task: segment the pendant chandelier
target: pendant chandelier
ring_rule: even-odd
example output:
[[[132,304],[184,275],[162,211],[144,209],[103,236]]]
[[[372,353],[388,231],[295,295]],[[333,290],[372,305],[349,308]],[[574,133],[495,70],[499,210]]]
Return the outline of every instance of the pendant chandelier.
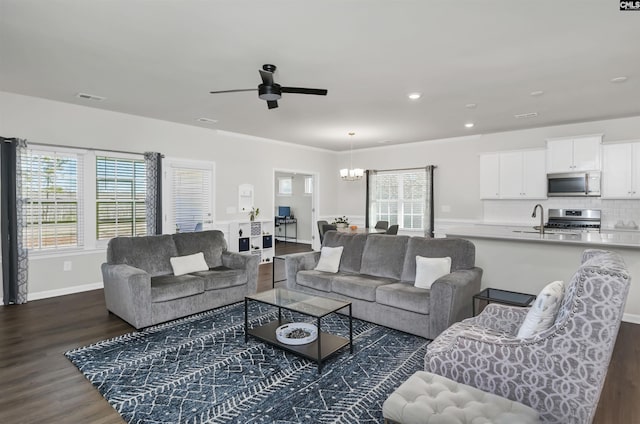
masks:
[[[350,140],[350,164],[349,168],[345,168],[340,170],[340,176],[342,180],[349,181],[354,181],[362,179],[364,175],[364,170],[360,168],[353,168],[353,143],[352,141],[355,134],[354,132],[349,132]]]

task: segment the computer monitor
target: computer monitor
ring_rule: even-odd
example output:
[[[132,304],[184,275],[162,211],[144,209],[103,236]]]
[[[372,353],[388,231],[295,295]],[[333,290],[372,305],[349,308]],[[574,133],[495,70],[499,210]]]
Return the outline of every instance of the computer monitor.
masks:
[[[279,206],[278,209],[278,216],[281,217],[287,217],[291,216],[290,206]]]

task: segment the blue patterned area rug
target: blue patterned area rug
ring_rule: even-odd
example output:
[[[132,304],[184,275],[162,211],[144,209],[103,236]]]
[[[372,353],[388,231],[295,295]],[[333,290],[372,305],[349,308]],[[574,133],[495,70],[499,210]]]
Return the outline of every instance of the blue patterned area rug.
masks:
[[[247,344],[244,340],[244,303],[239,303],[70,351],[65,354],[128,423],[382,423],[382,404],[391,392],[412,374],[422,368],[428,340],[359,320],[353,319],[354,354],[346,347],[327,360],[320,375],[315,363],[270,346],[250,337]],[[277,317],[277,308],[250,301],[250,326],[265,324]],[[322,328],[348,337],[348,318],[338,314],[332,314],[322,319]],[[302,316],[283,311],[285,318],[297,321],[310,321]]]

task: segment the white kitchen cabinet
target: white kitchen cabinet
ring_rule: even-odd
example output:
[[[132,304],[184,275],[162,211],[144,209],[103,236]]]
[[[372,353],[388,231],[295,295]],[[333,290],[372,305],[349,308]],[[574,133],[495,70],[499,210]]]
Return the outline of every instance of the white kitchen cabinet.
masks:
[[[640,142],[634,142],[632,143],[609,144],[603,146],[602,193],[602,198],[631,199],[635,199],[640,198]]]
[[[500,196],[500,190],[499,169],[500,157],[499,153],[480,154],[480,199],[498,199]]]
[[[601,170],[601,151],[602,135],[592,135],[579,137],[547,139],[547,173],[553,173],[597,170]]]
[[[546,199],[546,150],[526,150],[520,151],[500,152],[480,154],[480,199]]]
[[[499,173],[500,177],[500,198],[505,199],[542,199],[546,198],[546,150],[530,150],[524,151],[505,152],[500,153]]]

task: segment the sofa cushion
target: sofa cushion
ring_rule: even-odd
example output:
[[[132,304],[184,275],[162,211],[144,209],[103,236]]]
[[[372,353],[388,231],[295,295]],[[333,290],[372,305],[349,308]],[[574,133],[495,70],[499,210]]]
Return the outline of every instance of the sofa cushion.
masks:
[[[170,258],[170,262],[173,270],[174,275],[178,276],[198,271],[208,270],[209,268],[205,261],[204,256],[202,252],[199,252],[191,255],[179,256]]]
[[[344,247],[343,246],[333,247],[323,246],[321,249],[321,254],[318,263],[314,269],[318,271],[333,273],[337,273],[339,269],[340,262]]]
[[[117,237],[110,240],[108,244],[107,253],[107,263],[112,264],[126,264],[143,270],[147,272],[152,276],[171,274],[173,270],[170,263],[170,258],[178,256],[175,244],[171,235],[159,235],[157,236],[135,237]]]
[[[204,292],[204,280],[194,275],[187,274],[182,276],[166,275],[151,277],[151,296],[152,302],[163,302],[195,295],[200,294]]]
[[[408,242],[402,270],[401,281],[411,282],[415,281],[416,271],[416,256],[436,258],[451,257],[451,273],[460,270],[472,269],[475,265],[475,246],[468,240],[453,238],[441,238],[411,237]]]
[[[332,281],[332,291],[335,293],[354,298],[374,302],[376,299],[376,289],[381,286],[397,282],[397,280],[381,277],[357,274],[337,274]]]
[[[242,285],[247,283],[247,275],[244,269],[234,269],[223,266],[219,266],[205,271],[200,271],[192,273],[194,275],[203,279],[204,283],[204,291],[220,289]]]
[[[409,236],[402,236],[382,235],[372,234],[367,237],[363,253],[360,272],[367,275],[390,278],[400,280],[403,268],[405,253]],[[414,259],[414,269],[415,267],[415,257]]]
[[[451,257],[437,258],[433,258],[418,256],[416,256],[416,277],[414,285],[419,288],[430,289],[432,284],[438,279],[443,276],[451,273]]]
[[[354,273],[360,272],[363,252],[367,238],[366,234],[343,233],[336,231],[325,233],[323,242],[323,246],[333,247],[344,246],[344,248],[339,269],[341,272]]]
[[[299,285],[305,286],[313,289],[320,290],[326,292],[331,292],[332,286],[332,280],[336,274],[327,273],[322,271],[310,270],[304,270],[298,272],[296,280]]]
[[[377,303],[422,314],[429,314],[430,308],[430,290],[419,288],[405,282],[401,282],[380,286],[376,291],[376,299]]]
[[[209,268],[214,268],[222,265],[222,252],[227,250],[227,245],[222,232],[217,230],[186,233],[177,233],[172,235],[179,256],[189,255],[200,252],[204,253],[205,260]]]

